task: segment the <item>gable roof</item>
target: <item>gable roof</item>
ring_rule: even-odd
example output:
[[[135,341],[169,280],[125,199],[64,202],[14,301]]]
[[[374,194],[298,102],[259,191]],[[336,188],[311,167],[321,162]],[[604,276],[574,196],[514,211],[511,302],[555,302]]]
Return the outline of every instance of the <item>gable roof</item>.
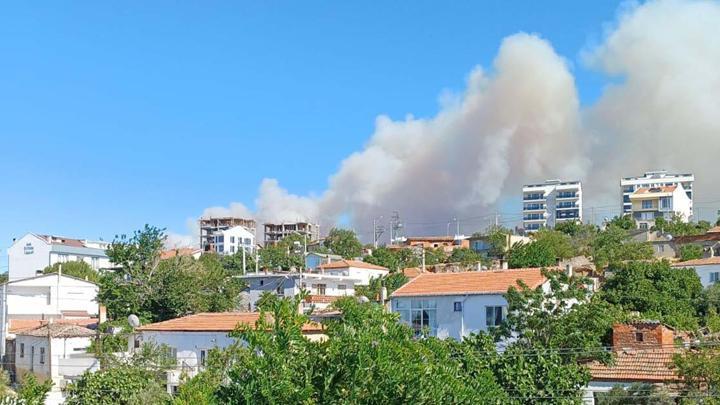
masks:
[[[26,319],[9,319],[9,333],[14,334],[24,331],[38,328],[39,327],[48,324],[48,320]],[[98,323],[98,318],[85,318],[83,319],[64,319],[55,321],[55,323],[68,324],[82,326],[87,328]]]
[[[615,356],[613,365],[606,365],[596,361],[587,364],[593,380],[602,381],[629,381],[656,382],[679,381],[680,379],[674,369],[673,358],[674,354],[681,351],[677,349],[667,348],[655,348],[651,349],[630,349],[617,352]]]
[[[341,260],[333,262],[322,264],[318,268],[325,269],[340,269],[352,267],[355,268],[359,268],[377,270],[381,270],[390,271],[387,268],[380,266],[368,263],[362,261],[352,260]]]
[[[414,278],[423,273],[422,269],[418,267],[409,267],[404,269],[403,268],[403,273],[406,277],[410,279]]]
[[[139,327],[135,330],[142,331],[190,332],[232,332],[239,324],[243,324],[254,327],[255,322],[260,318],[260,313],[256,312],[223,312],[219,313],[201,313],[150,324]],[[322,325],[312,322],[306,323],[302,328],[303,332],[318,332],[322,331]],[[268,320],[272,319],[268,313]]]
[[[423,273],[414,278],[394,292],[391,296],[396,297],[427,296],[459,295],[505,294],[510,287],[519,287],[518,280],[522,280],[529,288],[536,288],[548,280],[542,273],[542,268],[527,268],[521,269],[490,271],[478,271],[455,273]]]
[[[716,265],[720,264],[720,256],[714,256],[712,257],[697,259],[690,260],[673,264],[672,267],[689,267],[707,265]]]
[[[30,277],[23,278],[10,280],[4,283],[0,283],[0,285],[17,283],[32,280],[47,277],[57,277],[58,273],[54,272],[52,273],[46,273]],[[60,277],[72,279],[93,285],[94,286],[98,286],[98,284],[92,282],[78,277],[70,276],[65,274],[61,274]]]
[[[96,336],[96,331],[71,323],[59,322],[57,323],[51,323],[43,325],[37,327],[16,332],[16,335],[39,337],[68,338],[73,337],[89,337]]]

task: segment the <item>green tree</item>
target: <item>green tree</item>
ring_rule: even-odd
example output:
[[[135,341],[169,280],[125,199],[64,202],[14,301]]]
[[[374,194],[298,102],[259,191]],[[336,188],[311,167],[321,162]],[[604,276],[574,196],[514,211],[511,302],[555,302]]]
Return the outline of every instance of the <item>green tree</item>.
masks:
[[[674,405],[676,402],[666,389],[658,387],[654,385],[646,383],[634,383],[626,388],[621,385],[616,386],[606,393],[599,393],[597,396],[597,405]]]
[[[630,240],[630,236],[626,230],[620,226],[608,225],[606,229],[598,233],[591,245],[591,253],[595,264],[599,271],[610,265],[617,265],[624,261],[651,259],[653,256],[653,250],[651,244],[644,242],[634,242]]]
[[[703,246],[696,244],[684,244],[686,245],[681,245],[679,250],[680,256],[680,261],[686,261],[690,260],[699,259],[703,257]]]
[[[96,283],[99,278],[99,273],[91,268],[87,263],[80,261],[72,261],[64,263],[56,263],[51,266],[47,266],[43,271],[43,274],[58,273],[62,266],[62,274],[65,275],[74,277]]]
[[[627,231],[637,229],[637,225],[635,221],[630,214],[621,216],[617,216],[610,220],[607,224],[608,227],[613,226],[619,227],[619,228]]]
[[[509,245],[509,236],[512,232],[508,229],[504,227],[496,225],[492,225],[486,232],[486,239],[490,246],[488,253],[491,257],[495,257],[499,258],[503,257],[510,247]]]
[[[673,361],[678,371],[678,375],[682,377],[685,385],[685,389],[683,395],[689,399],[688,403],[701,403],[718,404],[717,398],[720,394],[720,341],[714,340],[702,342],[695,347],[680,354],[675,355]]]
[[[362,254],[362,244],[358,239],[354,231],[345,229],[332,228],[324,241],[324,246],[331,250],[332,253],[339,255],[346,259],[352,259],[358,257]]]
[[[384,286],[386,288],[388,297],[396,290],[409,281],[409,279],[401,272],[395,272],[387,275],[371,279],[367,286],[359,285],[355,286],[355,294],[358,296],[364,296],[371,300],[376,301],[380,301],[381,290]]]
[[[267,246],[260,250],[259,254],[260,266],[266,269],[279,269],[287,271],[293,269],[300,269],[304,268],[304,252],[306,240],[303,235],[295,234],[287,236],[280,241],[273,245]]]
[[[32,405],[43,405],[53,385],[52,380],[47,380],[41,383],[37,379],[33,373],[26,373],[23,378],[20,388],[17,393],[18,398],[25,404]]]
[[[684,236],[704,234],[710,229],[711,225],[708,221],[699,221],[695,223],[687,221],[683,216],[676,213],[675,212],[669,221],[662,217],[656,218],[653,229],[661,232],[668,233],[675,237]]]
[[[464,265],[468,265],[476,263],[481,262],[482,258],[480,254],[473,250],[468,248],[458,248],[453,250],[451,254],[447,257],[446,262],[449,263],[460,263]]]
[[[552,252],[556,259],[567,259],[576,256],[577,253],[573,246],[571,239],[568,235],[558,231],[544,228],[534,233],[532,237],[538,246],[544,246]]]
[[[549,246],[543,244],[516,242],[508,253],[508,267],[513,268],[540,267],[554,266],[557,262],[556,256]]]
[[[417,267],[420,263],[421,259],[416,251],[408,248],[392,249],[385,247],[380,247],[376,249],[373,249],[372,254],[364,258],[365,262],[381,266],[388,268],[392,272],[401,271],[408,267]]]
[[[637,311],[644,319],[657,319],[672,326],[685,330],[693,330],[698,327],[699,322],[697,309],[700,303],[703,289],[700,280],[693,269],[672,268],[666,260],[659,262],[631,262],[611,268],[613,275],[607,279],[600,292],[601,297],[609,303],[620,306],[627,311]]]

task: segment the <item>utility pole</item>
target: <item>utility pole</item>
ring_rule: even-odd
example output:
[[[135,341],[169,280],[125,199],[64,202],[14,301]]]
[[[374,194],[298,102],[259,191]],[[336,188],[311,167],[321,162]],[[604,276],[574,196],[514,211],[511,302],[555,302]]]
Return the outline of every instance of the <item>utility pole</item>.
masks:
[[[384,232],[385,228],[382,224],[378,223],[378,219],[373,219],[373,242],[374,248],[377,248],[379,239]],[[379,219],[383,218],[381,215]]]
[[[246,248],[243,244],[243,246],[241,246],[242,250],[242,263],[243,275],[247,274],[246,273]]]

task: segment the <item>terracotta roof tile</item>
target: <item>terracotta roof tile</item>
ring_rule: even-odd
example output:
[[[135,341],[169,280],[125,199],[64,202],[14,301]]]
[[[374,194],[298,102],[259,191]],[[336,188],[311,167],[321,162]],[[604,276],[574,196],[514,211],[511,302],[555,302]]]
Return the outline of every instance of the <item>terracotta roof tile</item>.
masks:
[[[664,348],[657,348],[655,349],[639,349],[616,352],[613,365],[608,366],[596,361],[587,364],[593,380],[612,381],[634,381],[655,382],[678,381],[680,378],[673,368],[673,355],[679,350]]]
[[[260,313],[254,312],[224,312],[222,313],[201,313],[145,325],[136,329],[140,331],[197,332],[231,332],[240,324],[244,324],[253,326],[260,316]],[[317,332],[322,331],[322,325],[310,321],[303,326],[303,332]],[[267,319],[271,319],[269,314]]]
[[[407,277],[411,279],[414,278],[423,273],[421,268],[415,267],[409,267],[411,268],[407,268],[403,269],[403,274]]]
[[[85,242],[81,240],[76,239],[57,236],[49,235],[37,235],[44,239],[49,243],[58,245],[62,245],[76,247],[85,247]]]
[[[40,327],[48,323],[47,320],[17,319],[9,319],[9,333],[16,334],[19,332]],[[69,324],[87,327],[93,326],[97,324],[98,320],[97,318],[86,318],[84,319],[68,319],[56,320],[53,322],[60,324]]]
[[[512,286],[518,287],[517,281],[522,280],[529,288],[535,288],[541,285],[547,280],[540,268],[521,269],[490,271],[478,271],[455,273],[424,273],[411,280],[392,294],[393,297],[414,296],[458,295],[471,294],[501,294],[507,292],[508,288]]]
[[[54,338],[86,337],[96,336],[97,332],[79,325],[57,322],[59,323],[51,323],[33,328],[20,331],[15,334],[19,335],[41,337],[46,337],[50,336]]]
[[[690,260],[673,264],[672,267],[689,267],[707,265],[716,265],[720,264],[720,256],[710,257],[706,258]]]
[[[172,249],[161,252],[160,257],[162,260],[167,259],[179,256],[191,256],[196,253],[197,250],[192,248],[179,248],[177,249]]]
[[[633,193],[635,194],[640,194],[663,193],[670,193],[674,192],[677,187],[678,186],[675,185],[671,186],[662,186],[658,187],[640,188]]]
[[[337,300],[343,296],[316,295],[307,295],[304,300],[307,303],[313,303],[318,304],[316,303],[328,304],[333,302]]]
[[[354,260],[341,260],[333,262],[322,264],[318,268],[325,269],[340,269],[352,267],[357,268],[371,269],[378,270],[383,270],[388,271],[388,269],[384,267],[360,261]]]

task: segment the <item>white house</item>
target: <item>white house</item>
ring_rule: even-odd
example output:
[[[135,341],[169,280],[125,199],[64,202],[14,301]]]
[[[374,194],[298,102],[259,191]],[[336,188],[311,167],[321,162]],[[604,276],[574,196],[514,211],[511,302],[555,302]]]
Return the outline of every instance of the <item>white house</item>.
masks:
[[[630,197],[635,191],[641,188],[649,188],[666,186],[681,185],[690,201],[690,209],[692,215],[693,184],[695,179],[693,173],[671,174],[664,170],[645,172],[643,176],[637,176],[621,178],[620,183],[622,198],[622,210],[623,214],[631,214],[633,210],[632,204]]]
[[[720,282],[720,256],[714,256],[706,258],[692,260],[676,263],[672,267],[678,268],[693,268],[699,277],[703,287],[708,287],[716,283]]]
[[[35,276],[46,267],[58,263],[63,263],[71,261],[83,261],[96,270],[112,267],[106,252],[109,242],[83,240],[47,235],[41,235],[29,233],[24,236],[15,240],[8,250],[8,275],[10,280],[22,279]]]
[[[322,274],[350,277],[359,280],[359,285],[368,285],[371,279],[379,277],[385,276],[390,272],[387,268],[364,262],[355,260],[341,260],[318,265],[318,271]]]
[[[52,380],[53,387],[46,403],[61,403],[62,394],[61,389],[88,370],[99,370],[99,361],[92,354],[86,353],[97,332],[78,325],[59,323],[50,323],[45,325],[16,333],[15,344],[16,349],[14,361],[15,373],[18,382],[22,382],[27,373],[33,373],[39,381]]]
[[[320,265],[342,260],[342,257],[338,255],[322,253],[314,252],[311,251],[305,254],[305,269],[312,270],[317,270]]]
[[[549,283],[540,268],[452,273],[422,273],[395,291],[391,296],[392,311],[399,313],[402,321],[410,325],[417,331],[427,328],[433,337],[458,339],[500,325],[506,317],[508,304],[504,296],[510,286],[518,287],[518,280],[522,280],[530,289],[541,286],[549,291]]]
[[[215,232],[215,251],[221,255],[232,255],[241,252],[243,248],[247,254],[254,252],[255,246],[255,235],[243,226],[236,226],[231,228]]]
[[[685,222],[689,221],[692,215],[692,200],[688,197],[681,183],[676,185],[645,188],[640,188],[634,191],[629,197],[631,202],[632,216],[637,223],[640,229],[650,229],[655,223],[655,219],[661,217],[667,220],[672,219],[673,215],[679,215]]]
[[[140,347],[145,343],[166,346],[169,352],[177,361],[177,369],[167,372],[167,388],[169,393],[176,391],[180,383],[183,373],[190,378],[203,369],[208,359],[209,353],[212,349],[223,349],[237,341],[228,335],[240,324],[254,326],[260,315],[259,313],[226,312],[228,313],[202,313],[137,327],[135,335],[130,338],[129,347],[131,351]],[[317,340],[324,338],[322,325],[312,322],[303,326],[303,333],[308,339]]]
[[[304,291],[308,293],[303,304],[303,309],[317,308],[322,310],[339,297],[354,295],[355,286],[360,284],[361,280],[349,276],[333,274],[283,272],[285,273],[263,273],[248,274],[241,277],[248,284],[247,291],[246,309],[250,311],[256,309],[257,302],[264,293],[269,292],[280,297],[293,297]]]
[[[96,284],[73,277],[53,273],[19,280],[12,280],[0,285],[0,308],[4,309],[0,315],[0,354],[5,354],[5,340],[9,334],[11,322],[15,320],[35,320],[91,318],[96,317],[99,313],[99,306],[96,299],[99,289]]]

